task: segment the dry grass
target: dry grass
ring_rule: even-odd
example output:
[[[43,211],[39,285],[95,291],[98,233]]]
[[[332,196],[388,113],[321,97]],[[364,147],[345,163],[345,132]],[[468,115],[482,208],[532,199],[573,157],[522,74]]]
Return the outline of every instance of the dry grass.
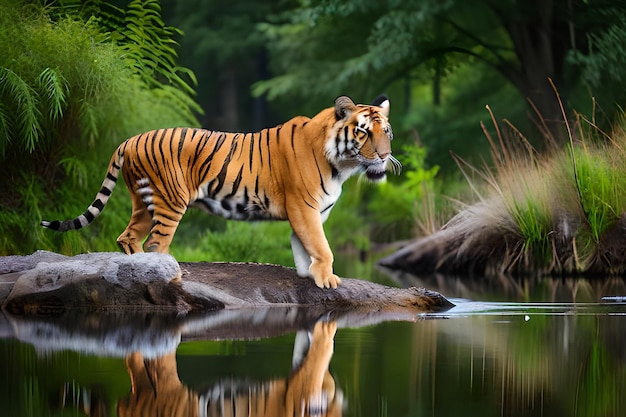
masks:
[[[500,259],[486,260],[485,270],[522,273],[536,272],[558,274],[603,273],[620,273],[626,270],[623,258],[615,254],[626,254],[626,239],[622,239],[619,232],[626,220],[623,215],[626,204],[626,156],[624,152],[626,137],[622,128],[617,128],[610,136],[601,131],[591,122],[577,113],[573,130],[568,127],[570,146],[566,149],[557,149],[550,137],[546,138],[548,151],[541,154],[535,151],[523,135],[505,121],[503,127],[494,122],[497,137],[493,139],[485,129],[491,147],[493,165],[476,171],[480,173],[481,183],[470,180],[471,187],[476,190],[480,203],[462,211],[455,219],[471,218],[471,227],[476,235],[458,249],[468,248],[464,258],[477,258],[471,252],[485,252],[484,248],[476,248],[480,244],[493,246],[491,253],[498,253]],[[470,169],[460,161],[463,170]]]

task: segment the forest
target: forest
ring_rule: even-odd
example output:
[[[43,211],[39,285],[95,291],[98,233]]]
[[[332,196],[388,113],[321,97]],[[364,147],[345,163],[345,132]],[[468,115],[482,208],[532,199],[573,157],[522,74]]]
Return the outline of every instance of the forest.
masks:
[[[68,254],[116,249],[115,238],[125,228],[131,204],[123,187],[115,192],[102,216],[89,227],[76,232],[60,234],[39,227],[40,219],[67,219],[82,213],[100,187],[111,154],[118,144],[136,133],[164,127],[185,126],[246,133],[273,126],[299,114],[313,116],[343,94],[358,103],[367,103],[383,92],[390,98],[394,155],[403,163],[402,173],[375,187],[355,178],[344,185],[343,195],[324,227],[333,250],[367,254],[400,242],[433,234],[452,219],[473,209],[471,220],[492,230],[486,245],[508,247],[503,263],[508,271],[535,268],[556,272],[584,271],[602,264],[602,271],[623,272],[626,267],[613,261],[626,251],[626,241],[615,236],[626,224],[626,138],[623,105],[626,93],[622,76],[626,55],[626,2],[586,0],[519,1],[403,0],[364,1],[356,0],[235,0],[227,4],[213,0],[62,0],[34,1],[0,0],[0,158],[4,174],[0,179],[0,255],[27,254],[42,248]],[[288,223],[229,223],[190,209],[177,233],[171,252],[180,260],[258,261],[292,265]]]

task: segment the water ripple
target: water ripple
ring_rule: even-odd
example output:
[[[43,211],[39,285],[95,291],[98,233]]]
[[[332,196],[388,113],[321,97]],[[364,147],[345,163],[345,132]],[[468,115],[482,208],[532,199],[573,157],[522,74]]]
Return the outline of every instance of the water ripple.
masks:
[[[456,306],[451,309],[442,313],[431,313],[422,315],[422,318],[436,318],[459,317],[482,315],[567,315],[626,315],[626,297],[603,297],[601,303],[545,303],[541,302],[533,303],[493,302],[474,301],[465,299],[449,299]]]

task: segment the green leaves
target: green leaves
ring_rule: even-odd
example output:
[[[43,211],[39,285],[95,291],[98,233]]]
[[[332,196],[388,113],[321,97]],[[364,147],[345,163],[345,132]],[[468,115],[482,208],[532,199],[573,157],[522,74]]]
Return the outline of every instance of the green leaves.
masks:
[[[9,144],[15,142],[19,144],[21,148],[31,153],[39,139],[40,125],[40,114],[37,103],[36,92],[19,76],[14,72],[7,68],[0,68],[0,95],[3,105],[1,118],[3,122],[2,131],[6,132],[4,137],[0,138],[0,155],[4,155]]]
[[[48,118],[51,120],[56,120],[62,117],[63,113],[63,109],[66,103],[66,97],[68,89],[67,81],[62,74],[51,68],[46,68],[38,75],[36,82],[41,99],[40,101],[47,113]]]
[[[183,34],[180,30],[174,27],[166,26],[161,17],[161,7],[158,0],[135,0],[130,2],[125,12],[124,25],[119,27],[113,38],[128,52],[127,60],[131,69],[151,87],[159,89],[166,94],[174,93],[171,98],[178,104],[182,104],[181,109],[187,107],[191,120],[192,116],[191,110],[201,113],[201,108],[192,100],[185,99],[173,90],[165,87],[169,85],[191,97],[196,94],[190,82],[195,85],[196,79],[191,70],[176,65],[177,55],[175,48],[177,42],[172,38]],[[188,78],[189,82],[184,79]]]
[[[98,0],[70,0],[47,2],[45,8],[38,3],[4,0],[0,4],[0,154],[3,173],[0,182],[2,197],[0,204],[0,235],[6,237],[0,244],[0,253],[27,253],[44,248],[68,253],[80,250],[111,250],[115,248],[115,238],[127,220],[128,204],[116,212],[116,203],[112,200],[107,210],[108,220],[80,233],[69,235],[50,235],[37,226],[44,208],[46,217],[66,217],[81,212],[88,198],[101,183],[104,169],[115,146],[131,135],[156,128],[198,124],[193,112],[199,109],[193,98],[193,73],[177,64],[174,36],[181,33],[162,24],[158,1],[133,1],[129,12]]]
[[[32,153],[43,138],[42,131],[51,127],[53,123],[62,117],[66,101],[66,95],[68,88],[66,81],[55,69],[45,68],[38,76],[32,86],[11,69],[2,67],[0,71],[0,97],[2,101],[0,108],[0,156],[4,156],[9,145],[14,143],[22,150]]]

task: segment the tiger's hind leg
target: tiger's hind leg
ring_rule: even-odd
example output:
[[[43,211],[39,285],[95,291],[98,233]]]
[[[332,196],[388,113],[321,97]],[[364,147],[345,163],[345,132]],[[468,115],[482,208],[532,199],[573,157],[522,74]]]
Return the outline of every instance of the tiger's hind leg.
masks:
[[[141,195],[131,190],[132,208],[132,213],[131,218],[125,230],[117,239],[117,243],[126,254],[130,254],[143,252],[142,245],[143,240],[148,234],[152,226],[152,214],[149,210]]]
[[[186,210],[187,206],[180,200],[176,206],[171,202],[167,205],[159,196],[154,195],[154,209],[151,226],[149,230],[149,236],[144,245],[145,252],[154,252],[169,253],[169,248],[177,228]]]

